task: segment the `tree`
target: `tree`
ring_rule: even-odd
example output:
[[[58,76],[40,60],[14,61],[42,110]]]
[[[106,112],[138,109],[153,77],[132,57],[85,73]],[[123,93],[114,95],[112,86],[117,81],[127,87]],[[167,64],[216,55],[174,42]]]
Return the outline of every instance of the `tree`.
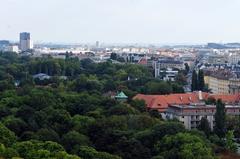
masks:
[[[201,70],[199,70],[198,75],[198,90],[199,90],[203,91],[205,88],[204,75],[203,71]]]
[[[60,142],[60,138],[59,136],[54,130],[50,129],[43,128],[43,129],[38,130],[35,134],[35,136],[34,134],[35,139],[42,141],[47,141]]]
[[[156,141],[162,138],[166,135],[174,135],[180,132],[184,132],[185,130],[184,125],[182,123],[176,122],[165,122],[167,123],[156,124],[152,129],[153,134],[151,134],[155,137]]]
[[[5,146],[9,146],[16,142],[16,138],[15,134],[6,127],[1,123],[0,124],[0,135],[1,133],[0,138],[0,143],[4,144]]]
[[[20,155],[16,152],[17,151],[12,148],[5,147],[3,144],[0,144],[0,157],[2,159],[1,157],[8,158],[6,159],[11,158],[17,159],[14,157],[16,157]]]
[[[146,85],[146,90],[148,94],[168,94],[172,93],[173,90],[172,89],[171,85],[169,83],[162,81],[160,82],[148,82]]]
[[[192,91],[196,91],[198,88],[198,77],[196,71],[194,70],[192,74],[192,80],[191,89]]]
[[[24,142],[19,142],[13,145],[13,148],[19,153],[19,157],[25,158],[28,159],[32,158],[39,159],[44,158],[48,159],[52,158],[65,159],[80,159],[78,156],[70,155],[66,153],[62,146],[57,143],[49,141],[45,142],[37,141],[26,141]]]
[[[125,115],[136,114],[136,110],[135,109],[124,104],[120,104],[116,105],[112,107],[107,111],[109,115]]]
[[[184,93],[184,88],[182,87],[183,86],[176,83],[172,83],[171,85],[172,87],[173,93]]]
[[[117,60],[117,54],[115,53],[111,53],[110,58],[110,59],[115,60]]]
[[[67,133],[68,134],[63,135],[62,139],[62,143],[67,151],[73,151],[76,146],[86,146],[90,145],[90,141],[89,141],[88,137],[75,131],[71,131]]]
[[[187,75],[189,73],[190,69],[189,65],[187,64],[189,63],[186,63],[184,64],[185,68],[185,75]]]
[[[233,138],[234,138],[233,131],[228,131],[226,134],[226,148],[231,151],[234,152],[238,151],[237,150],[237,145],[234,143]]]
[[[180,73],[177,74],[176,78],[176,82],[179,84],[183,85],[187,84],[187,80],[185,75],[184,74],[180,72]]]
[[[104,159],[122,159],[118,156],[112,155],[108,153],[104,152],[99,152],[94,149],[94,148],[86,146],[82,146],[78,149],[77,154],[84,159],[94,159],[98,158],[101,159],[99,158]]]
[[[84,134],[87,134],[87,130],[89,126],[95,122],[95,118],[90,117],[86,116],[78,115],[76,115],[72,117],[72,121],[71,122],[73,126],[73,130],[74,130],[78,132],[80,132]]]
[[[158,155],[162,156],[166,159],[172,159],[176,158],[181,159],[214,159],[213,152],[212,154],[211,147],[200,137],[187,133],[179,133],[175,135],[168,135],[166,136],[160,141],[158,143],[155,147],[157,152],[158,152]]]
[[[218,98],[216,105],[215,121],[215,124],[214,131],[218,136],[222,138],[224,137],[226,132],[225,127],[226,112],[225,111],[225,104],[219,99]]]
[[[204,102],[208,105],[216,105],[216,99],[212,97],[210,97]]]
[[[130,104],[132,104],[130,105],[141,112],[146,112],[146,105],[144,100],[140,100],[136,99],[137,100],[132,100]]]
[[[124,159],[147,159],[151,158],[150,149],[142,145],[141,142],[135,139],[128,139],[125,137],[121,137],[115,145],[116,152],[118,150],[119,150],[117,154],[123,158]]]
[[[211,132],[211,129],[208,121],[206,117],[202,117],[200,123],[197,128],[202,131],[207,135],[205,136],[209,136]]]
[[[12,116],[10,116],[8,117],[3,120],[3,124],[9,129],[15,133],[15,134],[20,136],[22,132],[23,133],[26,129],[27,130],[28,125],[21,119],[20,118],[16,118]]]

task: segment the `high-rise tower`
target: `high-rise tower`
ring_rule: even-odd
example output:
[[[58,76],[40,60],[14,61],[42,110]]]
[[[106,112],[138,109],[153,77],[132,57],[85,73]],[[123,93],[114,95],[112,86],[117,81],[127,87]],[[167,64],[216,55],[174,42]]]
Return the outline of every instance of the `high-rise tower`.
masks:
[[[23,33],[20,33],[20,42],[19,46],[21,51],[26,51],[33,48],[33,45],[30,37],[30,33],[25,32],[21,32]]]

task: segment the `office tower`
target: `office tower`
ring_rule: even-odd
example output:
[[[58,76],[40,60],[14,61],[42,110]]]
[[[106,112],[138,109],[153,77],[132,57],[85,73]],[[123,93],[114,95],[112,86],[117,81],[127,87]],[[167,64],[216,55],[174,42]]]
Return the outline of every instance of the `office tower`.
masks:
[[[100,45],[99,41],[96,41],[96,48],[99,48],[99,44]]]
[[[33,48],[33,45],[30,37],[30,33],[24,32],[22,33],[20,33],[20,46],[19,44],[20,48],[21,51],[26,51]]]

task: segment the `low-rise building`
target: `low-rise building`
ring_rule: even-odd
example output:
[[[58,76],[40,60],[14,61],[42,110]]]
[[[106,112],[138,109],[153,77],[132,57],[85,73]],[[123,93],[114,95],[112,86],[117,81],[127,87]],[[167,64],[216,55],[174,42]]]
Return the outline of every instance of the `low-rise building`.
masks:
[[[188,130],[189,129],[196,128],[199,124],[202,117],[206,117],[210,124],[211,128],[215,127],[214,126],[214,117],[216,110],[216,105],[206,105],[205,102],[207,99],[212,98],[216,100],[221,99],[226,105],[225,107],[227,115],[240,115],[240,94],[228,95],[221,95],[211,94],[203,92],[193,92],[191,93],[176,94],[162,95],[146,95],[140,94],[136,95],[133,99],[144,100],[146,104],[147,109],[152,110],[157,110],[161,114],[163,119],[171,119],[175,118],[182,122]]]
[[[18,45],[10,45],[6,47],[5,51],[13,52],[18,53],[19,53]]]

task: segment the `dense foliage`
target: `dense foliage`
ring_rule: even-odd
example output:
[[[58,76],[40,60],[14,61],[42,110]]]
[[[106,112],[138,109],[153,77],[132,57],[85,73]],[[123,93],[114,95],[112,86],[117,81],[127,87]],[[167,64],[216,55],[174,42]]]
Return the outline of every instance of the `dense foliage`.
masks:
[[[153,111],[146,111],[144,101],[132,101],[131,97],[137,93],[164,94],[175,92],[182,92],[182,84],[165,82],[157,80],[152,77],[151,70],[143,66],[127,64],[114,64],[110,62],[101,63],[97,64],[88,59],[80,60],[73,58],[67,57],[66,60],[48,58],[39,58],[31,59],[28,57],[20,57],[13,53],[0,53],[0,146],[0,157],[8,158],[17,157],[28,159],[77,159],[81,158],[86,159],[134,159],[167,158],[195,158],[214,158],[210,143],[202,133],[198,133],[185,130],[182,123],[174,121],[163,121],[158,113]],[[127,102],[121,102],[114,99],[110,98],[110,93],[118,91],[124,91],[129,98]],[[45,73],[51,76],[51,79],[42,80],[33,78],[33,75],[39,73]]]

